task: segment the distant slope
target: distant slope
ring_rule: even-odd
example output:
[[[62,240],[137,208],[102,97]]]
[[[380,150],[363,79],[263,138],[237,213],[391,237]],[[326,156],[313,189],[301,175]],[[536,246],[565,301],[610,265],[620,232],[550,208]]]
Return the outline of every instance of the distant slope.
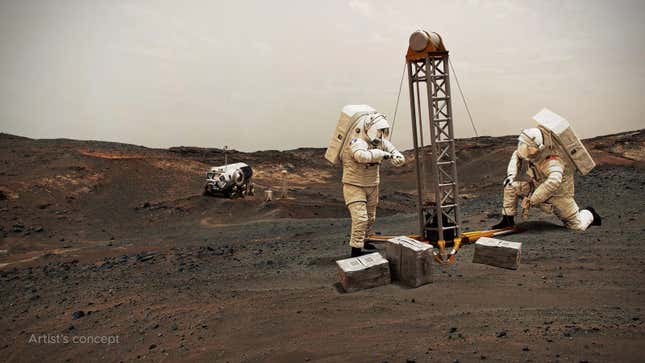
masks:
[[[224,164],[224,153],[219,149],[184,147],[157,149],[119,143],[60,139],[37,140],[0,133],[0,201],[4,201],[0,215],[4,216],[3,228],[8,231],[14,223],[48,224],[77,233],[99,234],[103,230],[114,230],[120,228],[143,228],[147,225],[162,225],[169,216],[186,215],[187,220],[204,213],[218,217],[207,223],[232,223],[231,210],[238,208],[237,215],[245,215],[245,219],[330,217],[345,215],[340,182],[341,168],[332,166],[323,158],[324,148],[303,148],[285,151],[229,152],[228,162],[245,161],[254,168],[257,193],[255,200],[231,204],[215,198],[200,197],[205,171],[210,166]],[[491,188],[499,188],[510,155],[516,144],[516,136],[482,137],[457,140],[458,168],[462,194],[476,194]],[[599,165],[641,165],[645,157],[645,136],[643,130],[591,138],[585,142]],[[386,165],[382,168],[382,214],[410,210],[414,205],[415,184],[413,154],[410,150],[405,152],[409,162],[399,169]],[[261,207],[263,191],[268,188],[279,189],[282,182],[282,170],[288,170],[288,183],[293,200],[267,208]]]

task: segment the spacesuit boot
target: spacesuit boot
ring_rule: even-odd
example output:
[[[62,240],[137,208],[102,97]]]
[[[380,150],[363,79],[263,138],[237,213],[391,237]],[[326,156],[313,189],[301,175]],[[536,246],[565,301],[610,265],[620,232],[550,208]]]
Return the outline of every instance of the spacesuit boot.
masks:
[[[588,206],[583,209],[589,211],[592,215],[593,216],[593,220],[591,223],[591,225],[595,226],[599,226],[602,224],[602,220],[601,216],[597,213],[593,207],[589,206]]]
[[[373,243],[369,242],[365,242],[363,248],[364,250],[368,251],[373,252],[377,250],[377,248]]]
[[[514,216],[507,215],[503,215],[501,221],[490,228],[495,229],[500,229],[514,226],[515,225],[514,220]]]
[[[352,247],[350,257],[357,257],[361,256],[365,254],[362,250],[361,248]]]

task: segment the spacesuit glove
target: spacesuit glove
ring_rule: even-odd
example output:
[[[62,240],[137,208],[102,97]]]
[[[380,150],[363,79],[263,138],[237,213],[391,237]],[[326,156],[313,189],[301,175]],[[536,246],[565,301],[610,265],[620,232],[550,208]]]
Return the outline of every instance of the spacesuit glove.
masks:
[[[392,163],[395,167],[399,167],[403,165],[405,162],[405,158],[400,154],[395,154],[392,158]]]
[[[371,153],[374,160],[372,161],[378,162],[378,161],[390,159],[392,156],[390,153],[379,149],[373,149],[369,151]]]
[[[503,186],[506,187],[507,185],[511,185],[514,181],[514,177],[513,175],[509,175],[504,179],[503,184]]]

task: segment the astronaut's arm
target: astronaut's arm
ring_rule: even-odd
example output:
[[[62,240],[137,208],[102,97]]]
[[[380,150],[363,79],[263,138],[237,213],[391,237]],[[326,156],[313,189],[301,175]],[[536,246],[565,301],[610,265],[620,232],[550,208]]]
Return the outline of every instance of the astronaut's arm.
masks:
[[[502,184],[506,187],[508,185],[513,183],[517,175],[518,169],[518,158],[517,151],[514,151],[507,167],[507,175]]]
[[[392,155],[392,163],[396,166],[402,166],[405,162],[405,158],[402,153],[400,153],[392,143],[386,139],[382,140],[383,149],[388,152]]]
[[[390,158],[391,154],[383,150],[377,149],[369,149],[368,145],[365,141],[358,139],[353,139],[351,142],[351,148],[352,156],[356,162],[368,164],[371,163],[378,163],[385,159]]]
[[[509,163],[507,167],[507,177],[511,177],[514,179],[517,175],[518,169],[517,171],[518,165],[518,160],[517,151],[514,151],[510,159]]]
[[[404,159],[404,157],[396,148],[391,142],[386,139],[383,139],[382,142],[383,146],[383,150],[390,153],[394,157],[399,157]]]
[[[562,182],[564,169],[562,165],[559,161],[555,160],[549,160],[547,167],[547,179],[542,183],[538,186],[531,196],[530,201],[531,205],[536,205],[541,203],[545,201],[552,196],[555,191],[559,188]]]

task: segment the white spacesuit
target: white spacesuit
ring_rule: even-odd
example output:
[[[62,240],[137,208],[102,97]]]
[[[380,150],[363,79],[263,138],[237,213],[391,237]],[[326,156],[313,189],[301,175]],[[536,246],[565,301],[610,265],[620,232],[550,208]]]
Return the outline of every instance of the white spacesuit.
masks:
[[[359,120],[351,133],[351,139],[345,146],[341,155],[343,170],[342,182],[344,198],[352,219],[351,235],[349,244],[352,248],[352,257],[360,255],[364,244],[364,240],[374,224],[379,196],[379,167],[382,160],[390,159],[394,166],[402,166],[405,161],[404,156],[387,140],[390,125],[382,114],[374,113]]]
[[[601,225],[601,218],[591,206],[580,211],[574,199],[574,178],[575,168],[563,158],[559,149],[554,143],[549,132],[541,128],[530,128],[522,131],[518,139],[518,148],[513,153],[507,169],[507,176],[504,182],[504,193],[502,213],[502,221],[493,227],[493,229],[509,227],[513,225],[519,197],[523,197],[522,207],[526,212],[533,205],[548,213],[553,213],[564,223],[567,228],[578,230],[585,230],[590,225]]]

